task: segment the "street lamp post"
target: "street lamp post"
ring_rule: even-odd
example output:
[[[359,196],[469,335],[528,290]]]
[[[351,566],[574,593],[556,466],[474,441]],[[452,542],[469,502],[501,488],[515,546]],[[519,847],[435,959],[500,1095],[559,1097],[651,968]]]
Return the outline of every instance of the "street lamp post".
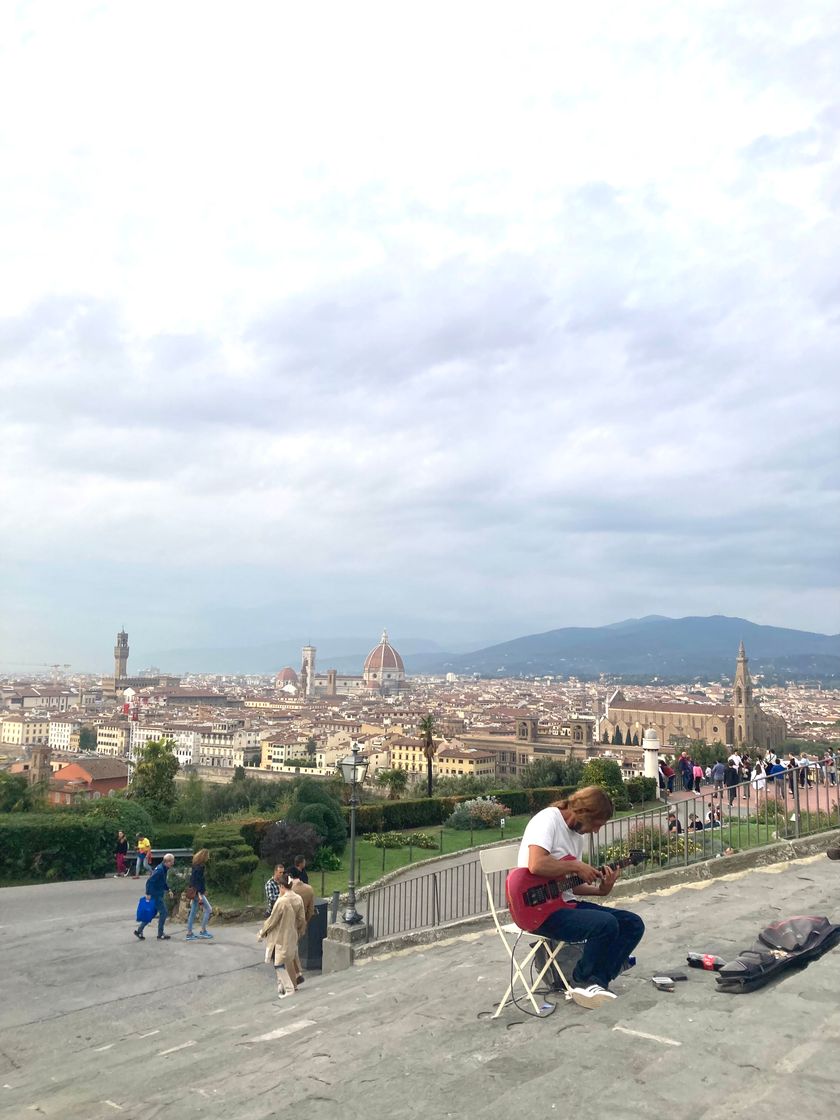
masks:
[[[368,760],[360,756],[360,747],[358,743],[353,743],[350,755],[344,758],[339,765],[344,783],[350,786],[350,866],[347,907],[342,918],[347,925],[359,924],[363,919],[356,909],[355,884],[355,839],[356,807],[359,803],[356,793],[356,786],[364,782],[368,766]]]

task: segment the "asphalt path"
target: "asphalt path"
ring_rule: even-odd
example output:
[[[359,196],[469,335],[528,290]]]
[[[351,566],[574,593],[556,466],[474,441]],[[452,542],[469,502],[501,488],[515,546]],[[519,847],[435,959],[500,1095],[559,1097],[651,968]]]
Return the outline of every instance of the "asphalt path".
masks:
[[[810,1120],[835,1120],[838,1080],[840,949],[756,994],[733,996],[717,993],[713,975],[692,970],[672,994],[656,992],[648,977],[683,964],[687,949],[733,956],[768,922],[796,913],[839,915],[840,866],[821,855],[620,900],[648,924],[635,969],[614,984],[619,998],[596,1013],[561,1002],[549,1018],[535,1020],[513,1005],[492,1019],[510,969],[494,930],[455,937],[441,944],[386,954],[337,975],[310,974],[299,994],[279,1002],[253,926],[217,926],[214,942],[185,944],[182,925],[169,942],[136,942],[131,933],[139,884],[115,880],[0,889],[0,954],[3,998],[0,1002],[0,1117],[20,1120],[31,1116],[70,1120],[197,1118],[255,1120],[298,1112],[308,1120],[485,1118],[515,1115],[636,1118],[679,1116],[681,1120],[727,1120],[743,1114],[808,1115]]]

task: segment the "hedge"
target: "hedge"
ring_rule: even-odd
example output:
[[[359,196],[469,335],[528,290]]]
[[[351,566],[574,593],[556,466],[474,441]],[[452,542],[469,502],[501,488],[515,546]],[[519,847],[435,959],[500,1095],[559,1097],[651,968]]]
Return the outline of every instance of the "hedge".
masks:
[[[636,777],[625,780],[625,787],[627,796],[632,803],[639,804],[656,799],[658,794],[658,783],[656,779],[644,777]]]
[[[196,824],[180,824],[164,823],[154,825],[147,835],[151,841],[153,848],[157,849],[192,848],[193,840],[200,827]],[[134,836],[128,837],[133,844]]]
[[[216,888],[226,893],[245,895],[249,888],[252,874],[260,861],[242,836],[236,823],[218,823],[200,827],[196,832],[192,842],[194,852],[206,847],[210,853],[210,858],[206,866],[206,878],[209,889]]]
[[[0,877],[11,879],[35,877],[48,881],[78,879],[100,876],[114,869],[115,830],[112,822],[107,820],[88,820],[73,814],[18,814],[0,815]]]
[[[471,794],[455,796],[395,801],[385,801],[360,805],[356,812],[357,831],[364,832],[399,831],[409,828],[444,824],[457,805],[476,796]],[[564,786],[519,790],[497,790],[490,794],[509,807],[514,815],[526,813],[531,814],[574,791],[575,786]],[[349,822],[349,807],[344,807],[345,817]]]

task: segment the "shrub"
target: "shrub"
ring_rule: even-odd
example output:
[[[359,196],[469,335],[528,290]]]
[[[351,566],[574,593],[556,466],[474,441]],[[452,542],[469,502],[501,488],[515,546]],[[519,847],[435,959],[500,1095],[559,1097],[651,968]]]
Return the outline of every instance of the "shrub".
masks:
[[[244,839],[251,847],[255,854],[259,856],[262,840],[267,830],[274,822],[269,819],[264,819],[256,818],[254,819],[239,820],[238,824],[239,830]]]
[[[439,846],[437,841],[427,833],[407,833],[391,831],[382,833],[370,833],[363,836],[364,840],[379,848],[392,849],[399,849],[409,847],[416,847],[422,849],[437,850]]]
[[[600,758],[591,758],[584,767],[582,777],[578,788],[595,785],[601,787],[609,794],[617,810],[629,808],[629,800],[626,792],[621,768],[618,763],[610,759]]]
[[[307,823],[313,826],[322,839],[323,843],[332,848],[337,854],[341,854],[346,846],[347,832],[340,803],[325,786],[310,778],[302,778],[296,785],[291,803],[285,818],[290,823]]]
[[[380,831],[383,826],[383,803],[372,803],[359,805],[356,810],[356,824],[358,830]],[[349,808],[344,808],[345,820],[349,822]]]
[[[272,869],[278,862],[291,867],[296,855],[304,855],[308,863],[314,860],[316,852],[323,846],[321,837],[310,823],[281,821],[270,825],[266,830],[261,841],[260,856]]]
[[[633,777],[624,782],[626,798],[633,804],[642,804],[656,799],[658,794],[658,783],[656,779],[644,777]]]
[[[322,845],[317,849],[309,866],[312,871],[336,871],[341,869],[342,861],[340,857],[330,848]]]
[[[84,805],[82,811],[83,819],[96,820],[110,823],[115,834],[118,829],[122,829],[132,846],[138,832],[150,837],[155,837],[155,828],[151,816],[142,804],[119,797],[99,799]],[[155,843],[156,847],[161,845]]]
[[[226,893],[243,895],[248,892],[253,872],[259,861],[234,824],[211,824],[198,830],[192,841],[193,851],[208,847],[210,854],[210,859],[206,867],[208,889],[217,889]]]
[[[570,795],[576,787],[568,786],[560,786],[558,787],[540,787],[527,790],[528,798],[528,804],[527,811],[532,814],[559,800]]]
[[[194,824],[158,824],[152,826],[146,834],[152,840],[154,848],[159,849],[188,848],[192,847],[194,838],[201,826]],[[134,841],[134,833],[128,834],[130,841]]]
[[[0,815],[0,876],[11,879],[29,877],[57,880],[78,879],[101,875],[113,869],[115,830],[111,821],[100,819],[85,819],[82,815],[49,813],[41,814],[21,814]]]
[[[466,801],[457,806],[447,822],[448,826],[459,830],[463,830],[471,828],[480,829],[499,827],[501,819],[510,815],[510,809],[493,798],[478,798]]]
[[[307,823],[313,826],[317,833],[322,837],[323,843],[338,854],[342,853],[346,845],[347,837],[346,827],[339,807],[326,804],[315,804],[293,805],[287,818],[290,823]]]

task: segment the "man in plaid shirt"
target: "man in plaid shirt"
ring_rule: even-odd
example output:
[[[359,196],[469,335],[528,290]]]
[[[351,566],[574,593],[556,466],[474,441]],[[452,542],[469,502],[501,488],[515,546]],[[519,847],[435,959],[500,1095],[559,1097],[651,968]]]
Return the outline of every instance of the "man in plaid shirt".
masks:
[[[274,869],[273,875],[265,884],[265,898],[266,906],[265,917],[270,916],[273,907],[279,896],[279,881],[285,870],[284,864],[277,864]]]

